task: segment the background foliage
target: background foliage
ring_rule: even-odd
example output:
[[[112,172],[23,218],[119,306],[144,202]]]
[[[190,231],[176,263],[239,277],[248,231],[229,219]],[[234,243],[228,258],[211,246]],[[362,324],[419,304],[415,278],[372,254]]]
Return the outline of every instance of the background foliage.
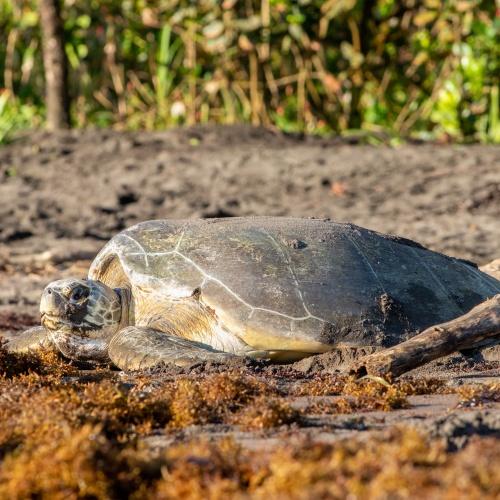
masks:
[[[288,131],[349,133],[353,130],[382,131],[394,137],[414,136],[464,140],[500,141],[499,106],[499,68],[498,19],[494,0],[221,0],[124,0],[64,0],[63,10],[73,103],[72,116],[75,126],[89,125],[155,129],[180,124],[247,121],[256,124],[275,125]],[[35,0],[0,0],[0,141],[15,129],[42,124],[44,115],[43,78],[39,21]]]

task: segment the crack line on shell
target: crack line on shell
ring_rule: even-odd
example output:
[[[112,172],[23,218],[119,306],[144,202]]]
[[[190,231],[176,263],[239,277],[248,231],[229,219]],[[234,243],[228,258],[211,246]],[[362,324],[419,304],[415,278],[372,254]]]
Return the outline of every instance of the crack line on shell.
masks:
[[[420,260],[427,271],[431,276],[433,280],[444,293],[448,299],[453,305],[455,309],[458,313],[458,315],[462,315],[463,311],[461,310],[456,302],[451,295],[446,287],[441,280],[432,270],[428,265],[424,258],[420,256],[414,248],[410,247],[413,254]]]
[[[359,246],[356,242],[353,237],[347,233],[346,234],[346,235],[349,240],[353,245],[357,251],[358,253],[367,265],[373,275],[384,293],[387,293],[383,284],[377,273],[375,271],[366,255]]]
[[[289,257],[279,243],[268,231],[264,229],[263,231],[271,240],[273,244],[281,254],[284,259],[286,263],[293,280],[296,286],[296,289],[302,303],[304,310],[309,316],[313,316],[308,309],[305,303],[300,287],[298,280],[293,270]]]
[[[181,234],[177,243],[174,249],[174,251],[178,251],[180,247],[180,246],[185,234],[185,229]]]
[[[141,251],[141,255],[143,255],[145,260],[145,263],[146,267],[149,267],[149,263],[148,254],[139,242],[129,235],[125,233],[123,233],[123,236],[127,238],[136,244],[136,245]]]
[[[251,314],[256,311],[261,311],[266,312],[290,319],[291,320],[298,320],[315,319],[320,321],[326,323],[327,321],[317,316],[310,314],[300,317],[295,317],[266,308],[253,306],[243,299],[235,292],[220,280],[210,275],[206,272],[195,262],[181,253],[177,249],[165,252],[151,252],[147,254],[150,256],[156,256],[177,255],[193,266],[208,280],[210,280],[216,283],[222,287],[230,294],[251,310]],[[140,253],[128,253],[124,256],[143,255]]]
[[[468,272],[473,274],[480,279],[481,286],[485,287],[485,283],[487,283],[488,287],[490,293],[496,294],[500,292],[500,287],[494,287],[494,285],[490,280],[486,280],[484,274],[490,278],[492,278],[486,273],[484,273],[475,267],[469,265],[465,265],[465,269],[466,268]]]

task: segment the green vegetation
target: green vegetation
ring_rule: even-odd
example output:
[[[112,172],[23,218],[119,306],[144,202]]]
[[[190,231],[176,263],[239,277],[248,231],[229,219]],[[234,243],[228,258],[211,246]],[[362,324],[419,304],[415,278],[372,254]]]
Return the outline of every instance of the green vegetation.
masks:
[[[320,0],[235,0],[191,2],[186,0],[64,1],[63,10],[67,52],[70,68],[73,125],[80,127],[92,125],[136,129],[159,129],[177,124],[246,122],[275,126],[288,131],[351,133],[362,129],[375,137],[379,132],[392,137],[416,137],[461,140],[500,141],[499,104],[500,46],[498,42],[499,17],[495,17],[495,3],[491,0],[400,0]],[[16,129],[41,125],[44,116],[42,59],[38,12],[34,0],[0,0],[0,30],[5,36],[0,47],[0,142]]]

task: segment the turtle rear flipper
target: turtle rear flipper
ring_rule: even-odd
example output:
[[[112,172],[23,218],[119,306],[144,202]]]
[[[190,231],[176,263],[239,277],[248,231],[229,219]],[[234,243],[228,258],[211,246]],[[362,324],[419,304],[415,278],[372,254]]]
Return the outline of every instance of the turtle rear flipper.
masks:
[[[42,326],[36,326],[29,329],[14,337],[8,337],[6,347],[8,351],[21,353],[26,352],[35,351],[43,349],[51,349],[55,347],[49,336],[49,332]]]
[[[151,368],[163,364],[170,364],[181,367],[189,366],[204,361],[210,361],[223,362],[234,355],[213,349],[208,345],[165,333],[155,329],[143,327],[130,326],[119,331],[111,340],[108,349],[109,356],[115,365],[124,370],[133,370]]]

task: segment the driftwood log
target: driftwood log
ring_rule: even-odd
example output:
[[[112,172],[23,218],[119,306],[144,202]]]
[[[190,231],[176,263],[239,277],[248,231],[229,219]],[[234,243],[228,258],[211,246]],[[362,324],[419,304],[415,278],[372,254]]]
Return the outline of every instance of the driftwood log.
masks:
[[[459,350],[471,349],[482,346],[489,341],[500,340],[500,293],[492,298],[476,306],[466,314],[448,322],[433,326],[410,339],[393,347],[366,356],[357,361],[352,367],[350,372],[359,376],[368,375],[379,376],[391,379],[440,357],[445,356]]]

